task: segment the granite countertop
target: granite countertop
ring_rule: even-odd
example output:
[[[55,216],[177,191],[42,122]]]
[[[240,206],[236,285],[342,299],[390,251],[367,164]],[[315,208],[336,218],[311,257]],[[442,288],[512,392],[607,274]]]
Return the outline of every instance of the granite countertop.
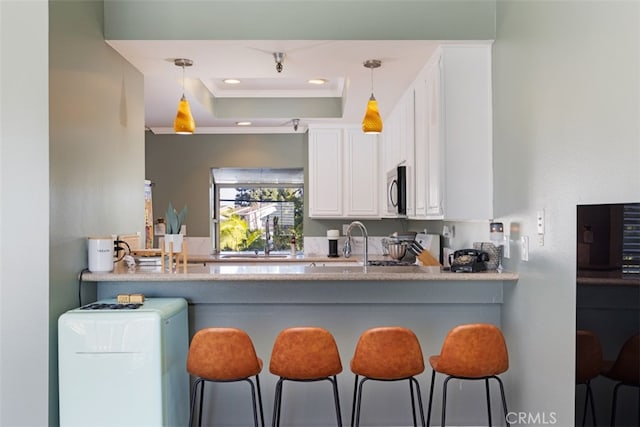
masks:
[[[519,276],[515,273],[505,272],[453,273],[446,271],[440,271],[440,267],[422,267],[417,265],[405,266],[369,266],[365,268],[357,260],[337,263],[314,261],[309,257],[300,262],[261,261],[257,262],[223,262],[204,265],[188,264],[186,274],[180,265],[178,272],[162,272],[160,266],[137,266],[131,269],[121,265],[112,272],[106,273],[98,273],[84,272],[82,280],[92,282],[150,282],[219,281],[515,281]]]

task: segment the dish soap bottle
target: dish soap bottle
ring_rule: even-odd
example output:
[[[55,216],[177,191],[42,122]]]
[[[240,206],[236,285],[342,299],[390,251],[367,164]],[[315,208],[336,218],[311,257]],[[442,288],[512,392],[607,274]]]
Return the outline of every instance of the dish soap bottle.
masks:
[[[297,251],[296,250],[296,242],[295,235],[292,234],[290,241],[291,252],[291,256],[296,256]]]

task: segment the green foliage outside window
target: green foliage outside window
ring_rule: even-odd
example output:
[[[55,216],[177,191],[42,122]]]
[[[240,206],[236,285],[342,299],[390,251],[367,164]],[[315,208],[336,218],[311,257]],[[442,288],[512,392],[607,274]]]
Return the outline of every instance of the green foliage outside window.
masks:
[[[301,250],[303,241],[303,188],[273,187],[237,187],[235,200],[224,200],[228,202],[233,202],[233,206],[227,206],[222,209],[220,215],[220,250],[225,251],[263,251],[266,246],[264,221],[268,218],[273,251],[288,251],[290,247],[290,238],[295,236],[297,250]],[[252,216],[253,229],[247,219]]]

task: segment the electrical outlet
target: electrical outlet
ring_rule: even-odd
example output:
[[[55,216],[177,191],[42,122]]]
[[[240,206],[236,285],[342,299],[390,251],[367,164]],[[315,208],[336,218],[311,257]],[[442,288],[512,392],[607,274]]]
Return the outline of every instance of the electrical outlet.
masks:
[[[349,224],[342,224],[342,235],[345,236],[347,235]]]
[[[521,245],[521,260],[524,261],[528,261],[529,259],[529,237],[527,236],[522,236],[520,241]]]

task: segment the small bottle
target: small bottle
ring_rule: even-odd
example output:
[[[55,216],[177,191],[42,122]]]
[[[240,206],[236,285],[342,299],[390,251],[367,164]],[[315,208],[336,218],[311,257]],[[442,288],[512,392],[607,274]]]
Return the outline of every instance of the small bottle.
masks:
[[[292,235],[290,240],[291,252],[291,256],[296,256],[296,251],[297,253],[296,246],[296,242],[295,235]]]

